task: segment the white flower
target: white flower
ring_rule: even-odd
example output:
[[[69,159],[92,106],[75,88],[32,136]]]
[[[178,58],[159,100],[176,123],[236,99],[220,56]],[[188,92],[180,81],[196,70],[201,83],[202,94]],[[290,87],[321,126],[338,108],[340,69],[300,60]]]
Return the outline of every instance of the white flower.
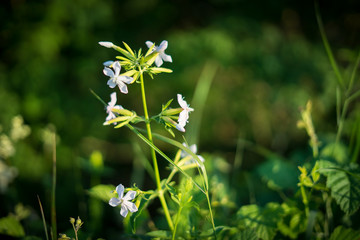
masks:
[[[181,107],[183,110],[180,112],[178,120],[179,125],[183,128],[186,124],[188,122],[189,114],[190,112],[194,111],[194,109],[189,107],[189,106],[185,100],[183,100],[183,98],[181,94],[177,94],[177,96],[178,102]]]
[[[124,197],[124,186],[121,184],[120,184],[116,187],[116,191],[118,195],[118,198],[111,198],[109,201],[109,205],[113,207],[117,207],[115,206],[121,205],[121,207],[120,214],[124,217],[126,217],[129,211],[133,213],[138,211],[138,209],[134,203],[130,201],[134,199],[136,195],[136,191],[128,191]]]
[[[190,151],[194,153],[195,155],[197,152],[197,148],[196,144],[191,145],[190,147],[185,143],[183,143],[183,147],[184,146],[190,149]],[[185,151],[182,150],[181,153],[181,158],[185,158],[186,157],[191,155]],[[200,160],[202,162],[206,161],[205,160],[201,155],[197,155],[197,156]],[[192,157],[189,161],[189,163],[196,162],[197,164],[197,161],[193,158]]]
[[[108,84],[110,88],[114,88],[117,84],[122,93],[127,94],[128,92],[128,90],[126,84],[130,84],[133,80],[133,78],[128,76],[122,76],[118,75],[120,74],[121,67],[119,62],[117,61],[116,60],[113,64],[114,71],[107,67],[104,68],[103,72],[105,75],[110,77],[110,78],[107,83]]]
[[[115,105],[117,100],[116,93],[117,92],[113,92],[110,96],[111,96],[111,100],[108,104],[106,108],[106,113],[107,111],[108,115],[106,118],[106,121],[108,121],[112,119],[116,118],[116,116],[112,111],[112,109],[123,109],[123,107],[119,105]],[[115,122],[114,124],[116,124]]]
[[[105,41],[102,41],[98,42],[100,45],[108,48],[111,48],[115,45],[111,42]]]
[[[153,52],[155,51],[159,53],[159,54],[155,60],[155,63],[157,67],[160,67],[163,63],[163,61],[170,62],[172,62],[172,59],[170,55],[165,54],[164,50],[165,51],[168,45],[168,43],[165,39],[164,42],[163,40],[159,46],[154,46],[153,51]],[[146,44],[148,48],[150,48],[152,47],[154,43],[150,41],[146,41]]]

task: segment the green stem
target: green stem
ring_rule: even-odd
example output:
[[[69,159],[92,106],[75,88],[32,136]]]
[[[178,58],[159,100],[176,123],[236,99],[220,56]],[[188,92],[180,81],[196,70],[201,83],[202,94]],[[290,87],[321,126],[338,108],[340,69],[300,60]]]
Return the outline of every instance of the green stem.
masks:
[[[155,174],[155,178],[160,201],[164,211],[164,213],[170,229],[173,230],[174,228],[170,214],[166,202],[164,195],[164,192],[161,186],[159,170],[155,150],[152,148],[150,149],[153,162],[153,166]],[[147,107],[144,83],[143,74],[140,70],[141,74],[140,75],[141,91],[143,104],[146,127],[147,132],[149,141],[153,143],[152,133],[150,123]]]
[[[56,196],[56,134],[54,131],[53,136],[53,158],[52,184],[51,204],[51,216],[52,234],[52,238],[55,239],[57,238],[57,232],[56,213],[56,202],[55,204]]]
[[[305,206],[305,211],[306,217],[309,217],[309,205],[308,198],[306,193],[305,188],[303,184],[300,185],[302,197],[303,203]]]

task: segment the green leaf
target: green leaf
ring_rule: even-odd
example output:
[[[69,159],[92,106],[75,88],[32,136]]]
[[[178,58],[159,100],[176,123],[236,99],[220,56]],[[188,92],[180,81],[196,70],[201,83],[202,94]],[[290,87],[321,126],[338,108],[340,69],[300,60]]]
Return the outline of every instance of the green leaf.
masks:
[[[214,230],[212,229],[208,229],[206,230],[201,232],[201,235],[200,233],[199,237],[204,238],[208,238],[214,236]],[[230,227],[226,226],[218,226],[215,228],[215,232],[217,236],[218,235],[223,231],[227,231],[231,229]]]
[[[165,105],[162,105],[162,111],[163,111],[169,107],[169,106],[173,100],[174,99],[170,99]]]
[[[343,226],[338,226],[333,232],[331,235],[329,240],[339,240],[337,239],[346,240],[359,240],[360,236],[360,230],[358,230],[356,231],[350,228],[346,228]]]
[[[170,73],[174,72],[172,70],[167,68],[154,67],[149,69],[151,72],[152,73],[156,74],[164,72],[166,73]]]
[[[9,216],[0,219],[0,234],[3,234],[14,237],[21,237],[25,236],[25,233],[23,228],[19,221],[14,217],[13,216]]]
[[[328,161],[324,160],[320,160],[319,163],[320,168],[319,172],[327,176],[326,186],[331,189],[331,195],[335,200],[340,207],[347,215],[351,215],[357,211],[360,206],[360,171],[359,166],[355,164],[351,164],[342,168],[338,164]]]
[[[282,219],[278,222],[278,227],[280,231],[283,235],[288,236],[293,239],[297,238],[299,234],[306,231],[307,223],[307,218],[305,212],[301,210],[295,206],[292,206],[287,203],[284,203],[281,205],[285,213]]]
[[[108,203],[109,201],[112,197],[116,197],[116,194],[114,193],[115,187],[112,185],[103,185],[99,184],[101,185],[97,185],[91,188],[89,191],[90,196],[94,197]]]
[[[256,235],[256,230],[251,228],[246,228],[248,229],[242,230],[238,235],[237,233],[237,238],[235,239],[242,240],[258,240],[257,233]]]
[[[123,44],[130,54],[135,58],[136,58],[136,57],[134,53],[130,47],[128,45],[128,43],[127,45],[124,41]]]
[[[174,201],[175,202],[179,205],[180,205],[180,204],[177,192],[175,188],[169,184],[166,184],[166,187],[171,195],[171,197]]]
[[[344,164],[349,162],[349,159],[347,153],[347,148],[344,144],[338,143],[330,143],[332,144],[328,144],[321,150],[320,154],[320,158],[325,159],[335,159],[337,163]]]
[[[154,231],[146,233],[147,236],[160,238],[161,239],[171,239],[172,237],[172,233],[170,231],[160,230],[156,230],[158,231]]]
[[[270,240],[274,238],[277,230],[277,224],[281,219],[284,213],[284,211],[281,206],[277,203],[270,202],[263,208],[256,205],[249,205],[241,207],[237,213],[237,217],[239,221],[238,224],[246,227],[255,229],[258,238],[265,240]]]

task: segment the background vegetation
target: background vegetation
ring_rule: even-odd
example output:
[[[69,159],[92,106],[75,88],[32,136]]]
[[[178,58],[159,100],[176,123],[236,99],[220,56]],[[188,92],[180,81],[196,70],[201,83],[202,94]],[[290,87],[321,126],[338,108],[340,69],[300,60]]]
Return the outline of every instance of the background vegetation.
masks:
[[[204,1],[126,0],[122,1],[78,0],[29,1],[23,0],[10,0],[0,4],[0,141],[1,161],[8,167],[0,166],[0,217],[5,217],[22,204],[26,209],[27,217],[21,220],[26,234],[43,237],[43,229],[37,196],[42,200],[46,218],[50,220],[52,149],[51,131],[57,134],[57,219],[59,232],[66,232],[70,227],[68,217],[80,216],[85,223],[83,228],[90,236],[112,239],[124,231],[118,211],[90,198],[86,191],[98,183],[131,185],[135,181],[143,189],[155,187],[137,160],[136,147],[143,147],[129,140],[130,133],[125,129],[114,131],[111,127],[102,127],[106,114],[103,107],[88,90],[93,88],[105,101],[111,92],[105,85],[107,79],[102,72],[102,62],[112,59],[115,53],[98,45],[97,41],[127,42],[133,49],[146,48],[145,41],[154,41],[158,44],[165,39],[170,43],[166,53],[172,55],[173,63],[165,66],[173,69],[174,73],[160,76],[155,80],[148,79],[147,84],[153,98],[149,99],[149,109],[154,109],[181,92],[190,103],[199,79],[207,74],[215,74],[201,118],[197,123],[200,127],[199,137],[191,140],[198,143],[199,153],[208,153],[213,184],[237,207],[251,203],[263,206],[268,202],[280,200],[279,194],[269,186],[269,170],[265,163],[278,160],[275,156],[281,156],[288,164],[287,175],[282,175],[280,181],[288,184],[281,187],[285,194],[294,194],[298,189],[298,166],[310,160],[311,153],[306,132],[297,128],[296,124],[300,117],[299,107],[304,107],[310,98],[313,103],[313,118],[315,127],[322,143],[333,139],[336,132],[336,80],[322,43],[316,20],[313,2],[287,1],[258,1],[214,0]],[[356,58],[360,36],[360,5],[358,1],[345,0],[341,2],[333,1],[319,2],[326,32],[343,75],[351,75],[351,67]],[[134,88],[126,97],[118,95],[118,103],[142,111],[138,99],[139,91]],[[343,142],[350,138],[353,130],[347,126],[359,120],[359,103],[351,103]],[[22,127],[23,139],[10,136],[14,125],[13,117],[21,115],[29,129]],[[1,176],[10,172],[12,176],[7,185]],[[171,147],[163,145],[167,152],[174,151]],[[216,219],[219,224],[227,219]],[[156,214],[156,203],[152,210]]]

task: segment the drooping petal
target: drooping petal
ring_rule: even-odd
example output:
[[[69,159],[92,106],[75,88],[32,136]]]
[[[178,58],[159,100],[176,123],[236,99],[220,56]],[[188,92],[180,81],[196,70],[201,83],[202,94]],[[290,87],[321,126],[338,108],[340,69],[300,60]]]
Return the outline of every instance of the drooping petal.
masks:
[[[121,184],[119,184],[116,188],[116,192],[118,193],[119,199],[122,199],[124,194],[124,186]]]
[[[116,83],[112,80],[114,79],[109,79],[107,83],[107,84],[110,88],[114,88],[116,85]]]
[[[181,94],[177,94],[177,98],[178,102],[182,109],[183,108],[184,109],[188,107],[186,101],[184,101],[182,95]]]
[[[121,199],[115,198],[111,198],[109,201],[109,205],[113,207],[115,207],[119,205],[121,201],[119,200]]]
[[[114,77],[114,73],[110,68],[106,67],[103,69],[103,73],[107,76],[111,77],[112,79]]]
[[[119,82],[118,86],[121,92],[125,94],[127,94],[128,93],[128,89],[126,85],[127,84],[122,83],[124,82]]]
[[[134,203],[129,201],[124,201],[123,203],[130,212],[134,212],[138,211],[138,209]]]
[[[182,132],[185,132],[185,129],[183,125],[179,124],[177,124],[176,127],[176,129]]]
[[[205,160],[201,155],[197,155],[198,158],[203,162],[205,162]]]
[[[110,96],[111,97],[111,101],[108,103],[109,107],[114,107],[116,103],[117,100],[116,93],[117,92],[113,92]]]
[[[146,41],[145,43],[149,49],[150,48],[151,48],[154,43],[150,41]]]
[[[125,218],[127,216],[128,212],[128,210],[125,204],[122,204],[121,207],[120,214]]]
[[[128,201],[132,200],[136,197],[136,193],[138,192],[134,191],[130,190],[132,191],[128,191],[124,197],[123,196],[123,200]]]
[[[119,110],[124,108],[120,105],[116,105],[112,108],[116,109],[120,109]]]
[[[163,61],[160,55],[156,57],[155,62],[156,66],[159,67],[163,64]]]
[[[178,121],[179,124],[185,126],[188,121],[189,115],[187,111],[186,110],[182,110],[184,111],[180,112],[179,116]]]
[[[113,65],[115,76],[119,76],[121,68],[121,66],[119,62],[117,61],[115,61]]]

